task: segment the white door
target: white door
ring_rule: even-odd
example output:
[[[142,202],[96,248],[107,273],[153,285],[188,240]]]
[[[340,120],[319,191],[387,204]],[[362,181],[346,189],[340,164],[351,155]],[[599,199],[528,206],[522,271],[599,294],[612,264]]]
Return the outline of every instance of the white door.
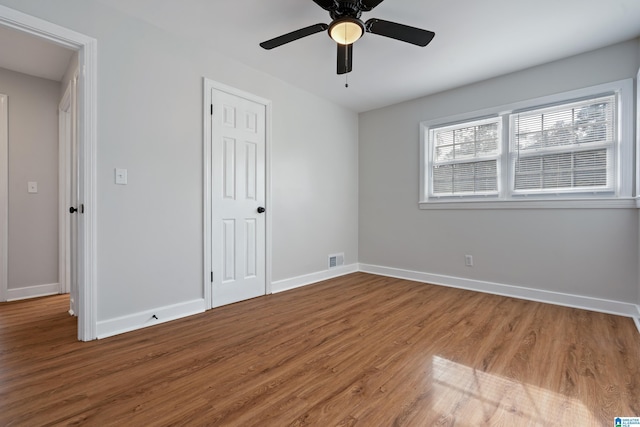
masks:
[[[266,106],[217,89],[212,89],[211,142],[212,164],[211,200],[212,290],[212,308],[252,298],[266,294],[265,190]]]
[[[68,266],[70,274],[69,281],[70,305],[70,314],[77,316],[78,311],[77,304],[79,300],[78,289],[78,235],[80,216],[83,213],[84,209],[80,202],[79,173],[79,154],[77,114],[78,110],[77,93],[77,74],[72,80],[71,84],[72,90],[70,134],[70,151],[68,159],[70,164],[69,173],[70,182],[69,184],[70,196],[69,205],[70,227],[68,235],[69,243],[69,247]]]
[[[60,213],[59,231],[60,235],[59,255],[61,293],[70,293],[70,304],[69,313],[77,316],[78,311],[76,306],[78,299],[77,265],[78,209],[82,210],[79,202],[78,173],[79,175],[78,160],[77,115],[77,103],[76,76],[70,83],[59,105],[59,132],[60,136],[59,183]]]

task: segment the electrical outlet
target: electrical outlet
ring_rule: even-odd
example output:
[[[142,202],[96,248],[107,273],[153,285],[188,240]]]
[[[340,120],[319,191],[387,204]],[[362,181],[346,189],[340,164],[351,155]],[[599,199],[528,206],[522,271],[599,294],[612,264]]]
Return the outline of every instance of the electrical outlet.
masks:
[[[465,266],[469,267],[473,267],[473,256],[471,255],[465,255]]]

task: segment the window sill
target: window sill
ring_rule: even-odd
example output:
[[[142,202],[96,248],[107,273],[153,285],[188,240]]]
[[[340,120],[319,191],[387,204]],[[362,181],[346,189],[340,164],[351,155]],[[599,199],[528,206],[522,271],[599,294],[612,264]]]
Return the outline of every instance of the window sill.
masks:
[[[420,202],[418,207],[422,210],[457,210],[480,209],[519,209],[523,210],[530,209],[631,209],[640,208],[640,198],[605,198],[583,199],[528,199],[510,200],[494,200],[490,201],[484,200],[441,200],[425,202]]]

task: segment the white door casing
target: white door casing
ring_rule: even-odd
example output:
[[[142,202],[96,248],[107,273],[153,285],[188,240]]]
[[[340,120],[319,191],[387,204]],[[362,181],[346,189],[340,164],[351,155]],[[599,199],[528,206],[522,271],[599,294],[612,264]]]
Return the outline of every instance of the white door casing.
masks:
[[[216,307],[270,293],[269,242],[269,210],[260,212],[258,208],[268,208],[268,136],[270,103],[257,97],[220,84],[205,80],[205,121],[205,154],[210,159],[205,164],[206,174],[205,193],[205,219],[205,232],[208,236],[205,241],[205,297],[210,307]]]
[[[6,301],[7,297],[8,263],[8,98],[5,94],[0,94],[0,301]]]

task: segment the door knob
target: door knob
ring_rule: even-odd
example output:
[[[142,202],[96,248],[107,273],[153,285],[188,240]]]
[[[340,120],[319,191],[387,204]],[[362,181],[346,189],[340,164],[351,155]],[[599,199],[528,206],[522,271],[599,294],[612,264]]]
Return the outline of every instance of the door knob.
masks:
[[[263,207],[258,207],[257,210],[258,213],[263,213],[267,210]]]
[[[69,209],[69,213],[72,214],[78,211],[78,209],[74,207],[70,207]]]

